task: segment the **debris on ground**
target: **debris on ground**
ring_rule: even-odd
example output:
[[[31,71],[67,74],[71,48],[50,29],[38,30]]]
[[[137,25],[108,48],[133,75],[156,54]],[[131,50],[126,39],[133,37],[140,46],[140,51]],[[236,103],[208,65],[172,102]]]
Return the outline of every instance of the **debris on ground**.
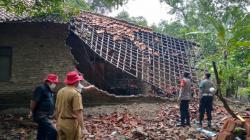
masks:
[[[222,106],[216,105],[214,107],[213,113],[212,128],[207,128],[205,123],[203,129],[207,131],[198,131],[198,104],[193,101],[190,105],[191,123],[191,127],[179,127],[176,125],[179,121],[179,108],[177,103],[160,103],[148,104],[144,103],[127,105],[122,105],[87,107],[84,108],[84,119],[86,128],[90,134],[86,135],[84,139],[89,140],[129,140],[139,139],[146,140],[144,139],[153,140],[167,140],[165,139],[174,140],[197,139],[201,140],[214,139],[224,140],[220,137],[226,137],[228,131],[241,134],[245,129],[249,137],[250,125],[250,121],[246,119],[245,123],[240,125],[232,124],[230,116]],[[36,126],[32,121],[27,119],[24,115],[2,115],[0,112],[0,139],[9,140],[18,140],[22,139],[24,140],[35,139],[36,131]],[[245,110],[239,115],[243,117],[249,115],[249,111]],[[204,132],[216,133],[218,135],[211,137]],[[240,109],[237,110],[239,113]]]

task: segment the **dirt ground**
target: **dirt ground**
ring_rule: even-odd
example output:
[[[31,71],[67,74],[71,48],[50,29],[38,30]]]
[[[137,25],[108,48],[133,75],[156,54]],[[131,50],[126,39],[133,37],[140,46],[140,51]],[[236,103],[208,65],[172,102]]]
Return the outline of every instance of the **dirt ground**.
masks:
[[[29,124],[15,123],[17,119],[19,123],[22,119],[25,123],[26,122],[31,120],[28,120],[27,115],[28,109],[22,108],[17,108],[15,109],[10,109],[4,110],[0,112],[1,116],[0,125],[0,140],[34,140],[35,138],[36,132],[36,128],[32,123],[30,127]],[[150,120],[155,118],[157,114],[156,111],[157,110],[163,106],[165,105],[163,104],[150,104],[145,103],[141,104],[121,105],[109,105],[105,106],[87,107],[84,108],[84,114],[85,118],[102,115],[108,115],[116,112],[118,113],[122,113],[126,111],[130,112],[132,114],[136,114],[140,116],[143,116],[145,120],[146,119]]]
[[[196,128],[196,124],[198,116],[197,104],[193,102],[190,106],[190,110],[192,119],[192,127],[177,127],[176,124],[178,122],[179,116],[178,103],[141,103],[139,104],[135,103],[128,105],[113,105],[90,107],[85,107],[84,112],[86,127],[90,133],[90,134],[84,138],[88,140],[102,139],[106,140],[141,139],[168,139],[172,140],[179,139],[208,139],[208,137],[201,133],[197,132]],[[27,115],[28,109],[21,108],[17,109],[13,109],[5,110],[0,112],[0,140],[34,140],[36,133],[36,126],[31,121],[27,119]],[[216,106],[213,113],[213,128],[209,130],[214,132],[218,132],[220,127],[225,119],[229,117],[225,110],[221,107]],[[239,107],[236,111],[240,111]]]

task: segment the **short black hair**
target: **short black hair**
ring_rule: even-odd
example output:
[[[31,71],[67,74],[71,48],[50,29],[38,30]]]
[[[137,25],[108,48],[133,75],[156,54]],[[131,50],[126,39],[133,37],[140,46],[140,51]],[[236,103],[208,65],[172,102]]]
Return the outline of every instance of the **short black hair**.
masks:
[[[211,74],[209,73],[205,73],[205,77],[209,79],[211,76]]]
[[[184,77],[187,78],[188,78],[190,73],[186,72],[184,72]]]

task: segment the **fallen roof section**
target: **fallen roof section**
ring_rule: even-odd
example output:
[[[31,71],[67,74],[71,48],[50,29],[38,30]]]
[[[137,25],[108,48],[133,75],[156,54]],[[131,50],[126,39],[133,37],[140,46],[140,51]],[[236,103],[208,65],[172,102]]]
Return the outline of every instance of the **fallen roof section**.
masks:
[[[191,78],[195,81],[197,80],[195,72],[190,62],[193,55],[192,50],[196,45],[195,43],[179,39],[158,33],[153,32],[151,29],[131,24],[125,21],[120,20],[89,12],[82,12],[81,14],[73,18],[70,22],[70,30],[75,34],[86,44],[90,47],[90,49],[102,58],[116,67],[127,73],[161,89],[165,92],[172,92],[172,89],[177,87],[178,83],[184,72],[188,72],[191,74]]]
[[[184,72],[189,72],[193,81],[197,82],[196,74],[193,66],[192,68],[191,62],[194,58],[194,49],[197,45],[192,42],[176,38],[166,35],[154,32],[151,29],[129,23],[125,21],[85,11],[81,12],[78,16],[72,18],[69,22],[65,22],[59,15],[48,15],[36,17],[30,17],[27,15],[18,15],[8,12],[4,9],[0,7],[0,22],[7,23],[37,22],[59,23],[64,24],[69,24],[69,30],[75,34],[86,44],[90,47],[90,49],[106,61],[112,64],[123,71],[156,87],[167,93],[173,92],[173,89],[177,88],[179,81]]]

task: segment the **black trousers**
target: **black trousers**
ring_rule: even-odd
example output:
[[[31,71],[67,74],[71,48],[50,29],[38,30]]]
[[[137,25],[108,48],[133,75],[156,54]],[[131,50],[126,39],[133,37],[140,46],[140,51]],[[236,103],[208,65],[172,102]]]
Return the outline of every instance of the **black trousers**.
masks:
[[[49,120],[48,118],[42,118],[44,119],[40,119],[36,121],[38,124],[37,139],[38,140],[56,140],[57,138],[57,132],[53,125],[52,124]]]
[[[180,109],[181,121],[181,125],[190,125],[190,121],[189,106],[189,100],[181,100],[180,105]]]
[[[211,113],[213,109],[212,105],[213,103],[213,97],[211,96],[203,96],[200,101],[199,112],[200,115],[199,116],[200,122],[202,122],[204,117],[205,111],[207,114],[207,120],[210,121],[212,120],[212,116]]]

